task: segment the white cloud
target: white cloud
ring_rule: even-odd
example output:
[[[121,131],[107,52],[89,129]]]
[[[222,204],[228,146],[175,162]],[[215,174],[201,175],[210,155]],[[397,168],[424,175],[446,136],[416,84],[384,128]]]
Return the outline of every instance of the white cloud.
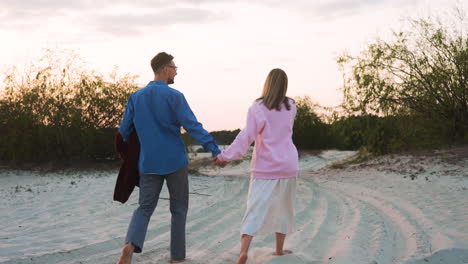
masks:
[[[168,8],[166,9],[157,9],[147,10],[143,13],[134,12],[132,13],[119,13],[95,15],[88,21],[87,25],[96,31],[104,33],[108,33],[116,35],[142,34],[147,33],[146,29],[151,29],[165,27],[178,24],[195,24],[215,21],[223,19],[223,17],[212,11],[206,9],[196,8]]]
[[[117,34],[134,34],[140,32],[141,28],[147,26],[166,26],[174,24],[189,23],[203,23],[211,21],[219,20],[221,16],[201,4],[209,1],[197,0],[190,0],[176,2],[164,0],[157,1],[151,0],[109,0],[103,1],[81,0],[68,1],[56,0],[31,0],[27,1],[7,0],[1,0],[0,5],[0,29],[29,30],[36,29],[41,26],[49,26],[47,23],[54,19],[61,19],[65,24],[72,23],[74,27],[83,27],[89,30],[98,31],[95,33],[106,32]]]

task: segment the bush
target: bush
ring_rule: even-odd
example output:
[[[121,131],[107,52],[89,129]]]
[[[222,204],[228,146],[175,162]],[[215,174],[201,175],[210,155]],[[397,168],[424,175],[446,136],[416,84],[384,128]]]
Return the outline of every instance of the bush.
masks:
[[[410,20],[408,30],[395,31],[392,39],[387,41],[378,39],[371,43],[357,56],[344,55],[339,58],[338,62],[343,70],[345,78],[344,93],[344,104],[350,113],[369,114],[388,117],[393,116],[401,116],[402,120],[409,119],[417,119],[418,124],[431,131],[435,131],[442,126],[441,136],[452,143],[463,142],[468,129],[468,38],[465,30],[467,22],[463,14],[459,10],[444,23],[442,19],[437,20],[430,18]],[[380,126],[378,133],[384,133],[385,128]]]
[[[123,114],[129,94],[136,90],[135,76],[126,75],[119,77],[114,72],[107,78],[100,74],[80,68],[75,54],[68,52],[59,53],[47,51],[46,55],[20,73],[14,68],[10,70],[4,82],[5,89],[0,96],[0,132],[0,160],[7,161],[44,161],[54,159],[101,159],[115,156],[113,146],[113,138]]]
[[[331,127],[322,121],[320,117],[315,113],[314,109],[316,106],[311,102],[310,98],[306,96],[307,97],[299,97],[295,99],[296,103],[297,111],[293,129],[293,143],[300,149],[323,149],[332,147]]]

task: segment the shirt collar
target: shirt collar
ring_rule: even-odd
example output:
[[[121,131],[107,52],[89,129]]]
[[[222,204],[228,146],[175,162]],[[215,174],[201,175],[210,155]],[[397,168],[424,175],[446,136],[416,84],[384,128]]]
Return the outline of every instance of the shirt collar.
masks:
[[[156,80],[158,81],[150,81],[149,85],[150,84],[163,85],[165,85],[167,86],[168,84],[165,82],[161,80]]]

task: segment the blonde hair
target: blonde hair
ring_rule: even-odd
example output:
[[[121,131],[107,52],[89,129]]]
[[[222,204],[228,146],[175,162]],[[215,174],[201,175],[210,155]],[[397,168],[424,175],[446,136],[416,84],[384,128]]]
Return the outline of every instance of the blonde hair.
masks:
[[[284,103],[288,111],[291,107],[289,103],[289,99],[286,95],[288,83],[288,79],[286,73],[282,70],[278,68],[274,68],[276,69],[271,70],[268,75],[265,81],[262,96],[256,100],[263,100],[263,104],[270,110],[274,109],[281,110],[281,105]]]

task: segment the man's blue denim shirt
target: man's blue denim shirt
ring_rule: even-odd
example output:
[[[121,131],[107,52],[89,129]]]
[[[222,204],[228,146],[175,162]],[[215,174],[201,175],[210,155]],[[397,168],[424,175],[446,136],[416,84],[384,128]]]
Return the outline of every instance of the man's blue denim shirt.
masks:
[[[139,138],[140,144],[139,167],[140,173],[149,174],[157,174],[161,175],[171,173],[187,165],[188,161],[185,145],[182,139],[180,130],[181,126],[198,142],[207,150],[212,152],[212,157],[217,156],[220,152],[219,148],[214,139],[202,126],[197,120],[182,93],[170,87],[163,81],[151,81],[147,86],[135,92],[129,97],[125,113],[119,129],[124,141],[128,141],[129,136],[135,129]]]

